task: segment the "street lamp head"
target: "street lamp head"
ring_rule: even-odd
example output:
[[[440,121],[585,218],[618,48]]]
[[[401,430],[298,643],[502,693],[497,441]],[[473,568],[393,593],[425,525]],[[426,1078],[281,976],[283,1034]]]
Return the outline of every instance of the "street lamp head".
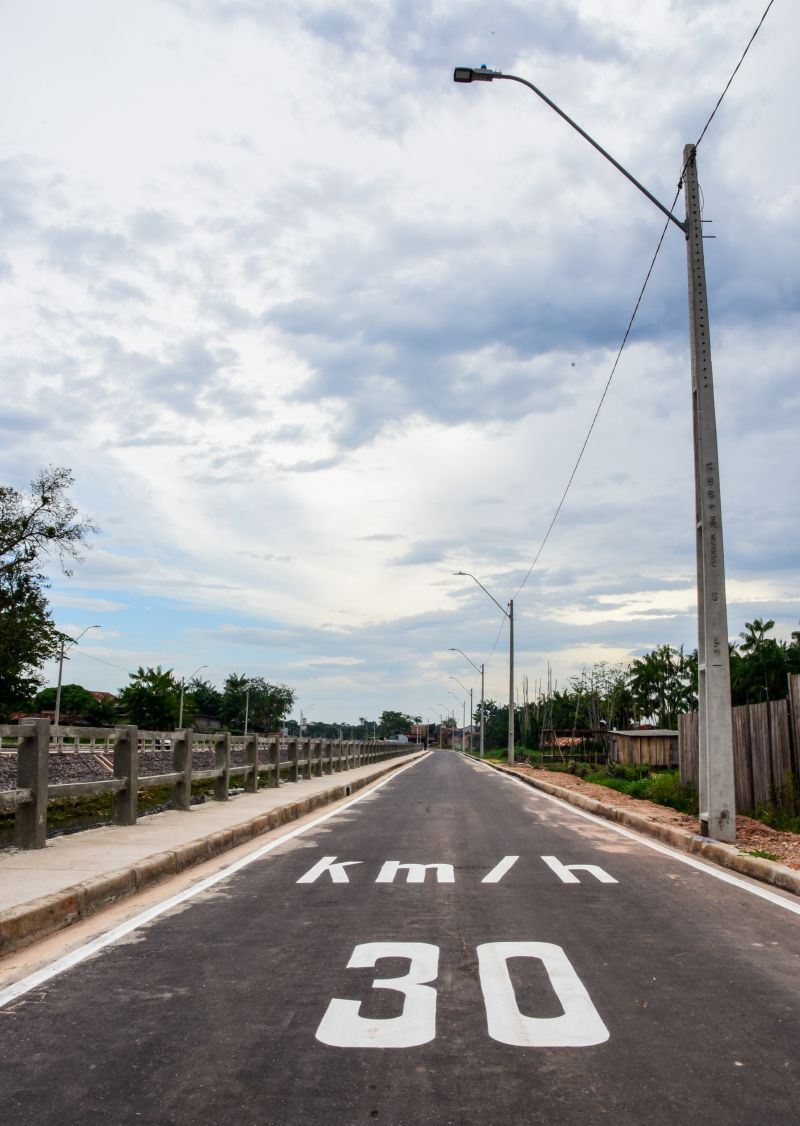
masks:
[[[499,76],[501,72],[488,69],[484,63],[480,68],[460,67],[455,68],[453,74],[453,80],[457,83],[470,83],[474,81],[492,81],[493,77]]]

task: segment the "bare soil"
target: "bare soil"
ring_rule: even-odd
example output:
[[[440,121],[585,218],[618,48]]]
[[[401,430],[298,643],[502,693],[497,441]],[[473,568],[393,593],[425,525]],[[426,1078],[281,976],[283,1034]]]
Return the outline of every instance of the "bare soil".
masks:
[[[696,816],[679,812],[671,808],[629,796],[602,785],[587,782],[567,772],[557,772],[516,764],[512,769],[521,775],[538,779],[584,795],[611,807],[624,808],[634,811],[655,823],[667,824],[681,828],[693,833],[698,833],[698,820]],[[794,833],[777,831],[750,817],[739,815],[737,819],[736,845],[741,852],[751,853],[755,850],[768,852],[789,868],[800,870],[800,835]]]

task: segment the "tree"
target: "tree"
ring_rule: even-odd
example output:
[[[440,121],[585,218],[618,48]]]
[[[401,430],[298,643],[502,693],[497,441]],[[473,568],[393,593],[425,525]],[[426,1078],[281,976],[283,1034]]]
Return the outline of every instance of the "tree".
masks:
[[[219,718],[223,699],[222,693],[210,682],[196,677],[186,684],[184,706],[189,698],[193,700],[196,714],[212,718]]]
[[[47,603],[42,590],[44,584],[41,575],[3,570],[0,574],[0,718],[7,720],[13,711],[21,710],[28,705],[44,679],[38,671],[45,660],[55,655],[58,645],[58,635],[48,611]]]
[[[67,684],[62,687],[61,702],[62,714],[66,713],[79,716],[95,726],[113,726],[116,720],[116,709],[114,703],[107,699],[98,700],[93,694],[82,686],[75,684]],[[52,711],[55,707],[57,689],[49,686],[38,693],[34,702],[38,711]]]
[[[249,730],[266,732],[278,730],[287,711],[291,709],[295,699],[295,692],[283,684],[273,684],[260,677],[249,677],[233,673],[226,678],[222,694],[219,713],[224,726],[243,731],[247,712]]]
[[[90,521],[78,519],[78,511],[65,494],[75,481],[69,469],[51,466],[40,472],[31,483],[31,493],[26,495],[9,486],[0,486],[0,572],[5,573],[29,573],[38,563],[42,555],[57,555],[63,565],[66,558],[77,559],[90,534],[98,530]]]
[[[744,631],[740,633],[740,643],[734,643],[731,652],[731,676],[732,698],[734,704],[754,703],[782,698],[786,695],[787,673],[800,671],[800,650],[793,632],[791,645],[767,635],[775,628],[775,621],[757,618],[750,622],[746,622]]]
[[[180,702],[180,683],[175,679],[171,670],[164,670],[159,666],[146,669],[140,666],[135,674],[130,674],[131,683],[119,693],[120,710],[137,726],[146,730],[174,730],[178,721]],[[186,702],[184,706],[184,723],[188,724]]]
[[[0,718],[8,718],[10,713],[27,705],[43,681],[39,670],[46,659],[56,655],[58,638],[44,592],[48,584],[38,568],[42,556],[57,555],[66,574],[65,559],[76,559],[89,534],[97,530],[89,521],[79,519],[77,510],[65,494],[74,481],[68,469],[51,467],[40,472],[32,482],[30,494],[24,494],[9,486],[0,485]]]
[[[381,713],[378,723],[378,738],[389,739],[399,734],[407,734],[413,725],[421,722],[421,716],[411,716],[398,711],[385,710]]]

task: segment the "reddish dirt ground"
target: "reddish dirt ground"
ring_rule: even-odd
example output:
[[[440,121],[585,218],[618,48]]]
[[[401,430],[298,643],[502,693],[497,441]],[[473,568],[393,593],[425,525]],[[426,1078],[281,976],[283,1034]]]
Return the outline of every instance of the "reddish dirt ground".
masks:
[[[698,833],[698,821],[696,816],[679,812],[671,808],[640,799],[634,798],[598,784],[587,782],[569,773],[552,771],[517,765],[513,769],[519,774],[539,779],[550,784],[583,794],[610,806],[629,809],[656,823],[669,824],[694,833]],[[739,815],[737,819],[736,845],[740,851],[750,853],[755,850],[767,852],[788,867],[800,870],[800,835],[794,833],[777,831],[750,817]]]

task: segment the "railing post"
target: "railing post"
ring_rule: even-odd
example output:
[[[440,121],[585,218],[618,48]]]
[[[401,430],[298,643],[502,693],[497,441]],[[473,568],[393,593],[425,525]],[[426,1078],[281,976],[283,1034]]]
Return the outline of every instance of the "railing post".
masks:
[[[121,826],[136,825],[138,810],[137,802],[138,796],[138,730],[136,726],[127,726],[116,730],[113,752],[113,777],[125,779],[126,785],[124,789],[112,794],[112,823]]]
[[[271,768],[268,774],[268,786],[277,788],[280,784],[280,739],[277,738],[269,741],[268,746],[268,762]]]
[[[311,739],[300,740],[304,745],[304,756],[303,760],[305,764],[303,768],[303,775],[304,779],[310,779],[312,775],[311,768]]]
[[[253,768],[246,777],[245,786],[245,792],[255,793],[258,789],[258,737],[256,732],[247,735],[245,747],[245,756],[247,765]]]
[[[227,801],[229,797],[231,750],[231,740],[230,731],[216,733],[214,750],[215,762],[215,768],[221,772],[220,776],[214,780],[214,801]]]
[[[333,771],[333,740],[327,739],[324,744],[323,751],[327,751],[327,771],[328,775],[332,775]]]
[[[182,772],[183,777],[177,782],[172,785],[172,802],[173,808],[183,811],[189,811],[191,804],[192,750],[192,728],[174,732],[172,743],[173,772]]]
[[[17,755],[17,789],[30,789],[33,800],[17,806],[15,820],[15,846],[21,849],[33,849],[44,848],[46,844],[48,772],[50,721],[46,719],[37,719],[22,722],[21,726],[30,729],[19,739]]]
[[[298,738],[293,738],[289,743],[290,763],[291,761],[290,772],[290,780],[293,782],[299,782],[299,757]]]

